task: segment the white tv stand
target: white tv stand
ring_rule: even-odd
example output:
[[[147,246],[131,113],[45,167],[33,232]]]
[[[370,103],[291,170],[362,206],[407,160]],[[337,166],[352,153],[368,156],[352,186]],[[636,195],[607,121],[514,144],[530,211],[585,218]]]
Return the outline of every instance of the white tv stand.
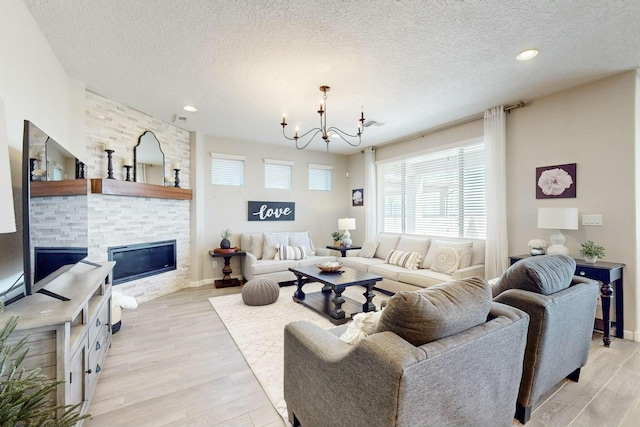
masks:
[[[111,342],[111,313],[112,271],[115,262],[104,262],[96,266],[83,263],[79,263],[53,279],[46,286],[47,291],[66,296],[69,300],[63,301],[38,293],[28,296],[8,306],[0,317],[0,323],[10,316],[19,316],[17,327],[11,336],[11,341],[16,341],[25,336],[29,337],[26,345],[30,349],[22,365],[26,369],[41,368],[43,372],[50,380],[65,381],[58,386],[54,403],[66,405],[81,403],[81,414],[86,414]]]

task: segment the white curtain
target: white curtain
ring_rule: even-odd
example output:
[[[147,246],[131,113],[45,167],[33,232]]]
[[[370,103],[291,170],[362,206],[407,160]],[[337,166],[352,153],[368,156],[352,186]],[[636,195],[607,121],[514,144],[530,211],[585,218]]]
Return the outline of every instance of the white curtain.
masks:
[[[486,163],[486,198],[487,220],[487,232],[485,250],[485,278],[490,279],[500,276],[508,267],[508,245],[506,199],[506,115],[504,109],[501,105],[485,111],[484,118],[484,132]]]
[[[377,207],[376,194],[377,194],[376,183],[375,148],[371,147],[364,148],[365,178],[364,199],[365,217],[365,241],[373,239],[377,232]]]

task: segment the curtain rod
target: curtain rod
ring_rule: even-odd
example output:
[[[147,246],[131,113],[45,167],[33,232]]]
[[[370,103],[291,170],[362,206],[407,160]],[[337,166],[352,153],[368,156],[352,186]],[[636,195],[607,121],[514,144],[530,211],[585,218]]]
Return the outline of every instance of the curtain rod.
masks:
[[[484,112],[473,115],[451,122],[420,132],[395,140],[383,145],[385,146],[392,145],[428,135],[451,128],[475,121],[484,118]],[[512,105],[504,107],[504,111],[508,114],[511,110],[523,107],[526,105],[524,101],[520,101]]]

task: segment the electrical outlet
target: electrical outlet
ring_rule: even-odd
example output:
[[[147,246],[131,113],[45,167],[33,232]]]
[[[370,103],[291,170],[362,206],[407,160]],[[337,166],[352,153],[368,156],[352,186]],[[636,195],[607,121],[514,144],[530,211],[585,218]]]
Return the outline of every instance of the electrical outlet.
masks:
[[[212,262],[212,268],[215,268],[213,269],[217,268],[217,262],[218,261],[214,260]]]
[[[583,214],[582,217],[582,225],[589,226],[602,226],[602,215],[600,214]]]

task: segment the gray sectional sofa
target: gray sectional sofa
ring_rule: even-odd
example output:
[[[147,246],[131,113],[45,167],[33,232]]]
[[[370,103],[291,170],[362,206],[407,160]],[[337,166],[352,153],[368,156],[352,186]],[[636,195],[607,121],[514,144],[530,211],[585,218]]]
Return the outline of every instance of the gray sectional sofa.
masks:
[[[389,293],[395,293],[401,291],[414,291],[441,283],[476,276],[484,277],[484,258],[485,244],[484,240],[420,236],[403,234],[380,233],[371,241],[365,242],[360,250],[351,250],[346,252],[347,256],[337,259],[346,267],[368,272],[382,276],[384,280],[378,283],[376,288]],[[410,267],[386,262],[391,250],[406,254],[416,252],[420,254],[421,261],[416,265]]]

